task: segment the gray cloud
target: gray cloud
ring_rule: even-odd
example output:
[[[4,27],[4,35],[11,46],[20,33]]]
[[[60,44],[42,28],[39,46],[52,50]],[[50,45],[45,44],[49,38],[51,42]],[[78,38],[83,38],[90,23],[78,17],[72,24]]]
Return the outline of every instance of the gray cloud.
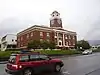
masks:
[[[15,34],[20,31],[29,27],[36,24],[49,26],[49,22],[50,14],[55,10],[59,11],[61,13],[61,17],[63,22],[63,27],[66,29],[76,31],[78,35],[78,39],[99,39],[99,35],[100,30],[99,28],[100,20],[99,15],[100,17],[100,0],[1,0],[0,3],[0,36],[2,36],[8,33],[15,33]]]
[[[4,19],[0,24],[0,36],[3,36],[7,34],[12,34],[10,33],[14,34],[18,34],[16,33],[24,29],[29,26],[31,26],[29,25],[35,23],[31,20],[21,20],[17,18],[6,18],[8,19]],[[28,25],[28,26],[27,27],[27,25]]]
[[[84,39],[89,39],[90,40],[95,39],[96,40],[100,40],[100,20],[97,21],[93,24],[90,26],[90,28],[84,37]]]

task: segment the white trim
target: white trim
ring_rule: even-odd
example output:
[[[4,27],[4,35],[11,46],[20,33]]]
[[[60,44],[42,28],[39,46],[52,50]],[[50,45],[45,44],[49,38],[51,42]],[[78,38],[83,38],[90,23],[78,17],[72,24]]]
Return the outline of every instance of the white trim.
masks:
[[[66,31],[64,30],[60,30],[56,28],[55,29],[52,27],[48,27],[38,26],[34,25],[36,26],[30,27],[30,28],[18,33],[17,35],[21,35],[25,33],[25,34],[31,32],[32,31],[34,31],[38,29],[48,30],[47,31],[49,30],[50,31],[60,32],[68,34],[76,35],[76,32],[72,32],[67,30]],[[32,29],[36,29],[34,30]]]
[[[43,36],[43,32],[40,32],[40,36]]]

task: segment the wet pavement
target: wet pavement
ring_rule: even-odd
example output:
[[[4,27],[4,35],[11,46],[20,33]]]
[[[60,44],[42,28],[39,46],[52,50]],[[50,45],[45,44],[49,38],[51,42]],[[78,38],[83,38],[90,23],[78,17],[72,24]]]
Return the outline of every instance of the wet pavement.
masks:
[[[59,59],[62,59],[64,63],[64,67],[63,67],[61,72],[59,73],[51,72],[40,74],[43,75],[100,75],[100,53],[97,53],[89,55],[75,56],[70,57],[64,56]],[[0,64],[0,75],[9,75],[7,74],[6,74],[4,70],[5,64]]]

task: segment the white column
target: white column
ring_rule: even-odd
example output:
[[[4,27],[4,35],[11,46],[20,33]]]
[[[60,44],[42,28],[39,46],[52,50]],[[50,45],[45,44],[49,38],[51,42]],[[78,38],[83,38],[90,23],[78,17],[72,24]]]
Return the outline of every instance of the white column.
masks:
[[[64,33],[63,34],[63,46],[65,46],[65,42]]]

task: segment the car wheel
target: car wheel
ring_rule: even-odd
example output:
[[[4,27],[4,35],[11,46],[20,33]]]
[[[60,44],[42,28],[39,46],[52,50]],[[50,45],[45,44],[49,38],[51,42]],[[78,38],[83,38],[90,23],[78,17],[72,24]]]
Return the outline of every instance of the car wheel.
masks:
[[[32,75],[32,70],[30,69],[25,69],[23,75]]]
[[[55,71],[58,72],[60,72],[61,68],[61,67],[58,63],[55,67]]]

